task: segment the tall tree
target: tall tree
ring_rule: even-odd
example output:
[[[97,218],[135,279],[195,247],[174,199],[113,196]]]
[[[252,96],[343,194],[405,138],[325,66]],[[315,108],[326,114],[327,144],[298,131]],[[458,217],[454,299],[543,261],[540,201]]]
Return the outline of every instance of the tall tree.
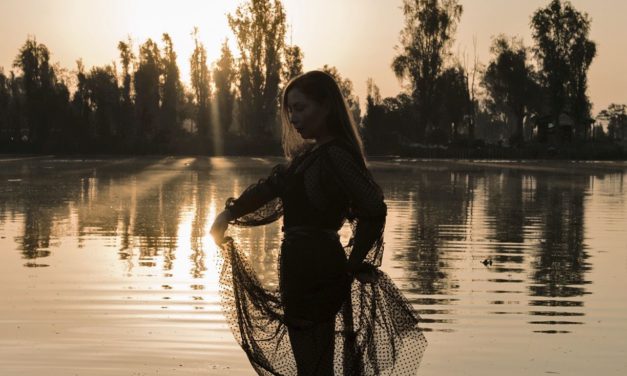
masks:
[[[325,64],[321,69],[324,72],[332,76],[337,83],[339,87],[342,94],[346,101],[354,121],[359,125],[361,122],[361,110],[359,102],[359,97],[355,96],[353,92],[353,84],[351,80],[347,78],[345,79],[342,77],[338,70],[335,66],[330,66]]]
[[[89,97],[87,85],[87,74],[82,59],[78,59],[76,62],[77,66],[76,77],[77,82],[76,87],[71,104],[71,108],[73,115],[72,127],[73,129],[74,139],[82,141],[83,147],[90,139],[90,135],[94,133],[89,130],[90,125],[91,111],[89,101]]]
[[[161,67],[161,58],[160,51],[156,43],[149,38],[144,44],[140,46],[139,63],[138,68],[134,76],[135,98],[135,107],[139,124],[139,132],[140,144],[144,146],[150,146],[154,140],[156,132],[159,128],[159,117],[161,96],[160,93],[160,85],[162,72]]]
[[[533,110],[542,93],[534,78],[535,73],[528,60],[528,53],[521,40],[516,38],[509,38],[500,34],[493,42],[490,50],[493,56],[487,67],[481,84],[486,90],[489,108],[495,113],[508,118],[513,117],[516,125],[513,134],[513,140],[517,143],[524,143],[523,128],[524,117]]]
[[[231,51],[228,45],[228,40],[225,40],[221,49],[221,55],[216,64],[213,75],[216,93],[216,107],[220,133],[224,139],[227,135],[228,130],[233,120],[233,106],[235,98],[234,88],[235,86],[236,73],[235,61]]]
[[[467,124],[468,130],[468,140],[475,140],[475,128],[477,115],[477,111],[479,106],[479,102],[477,99],[477,84],[476,80],[480,64],[477,55],[477,43],[476,38],[473,38],[473,57],[472,68],[467,62],[467,55],[464,56],[462,68],[465,73],[465,79],[467,90],[467,94],[470,99],[470,105]]]
[[[365,136],[366,146],[370,151],[380,151],[381,147],[380,142],[386,130],[383,125],[382,119],[384,114],[384,110],[382,105],[382,101],[379,89],[372,78],[368,78],[366,83],[367,85],[366,108],[366,114],[363,120],[363,124]]]
[[[228,15],[228,21],[231,28],[236,37],[238,47],[240,51],[239,84],[241,119],[242,130],[251,137],[260,135],[271,136],[276,132],[276,118],[278,103],[279,85],[281,80],[282,60],[281,56],[285,42],[286,25],[284,8],[280,0],[249,0],[238,7],[234,13]]]
[[[470,114],[472,104],[466,80],[466,73],[463,66],[459,65],[445,69],[437,79],[435,87],[436,96],[439,107],[435,109],[436,118],[434,122],[437,126],[427,139],[434,143],[443,144],[457,139],[463,126],[467,124],[467,118]]]
[[[603,110],[598,114],[597,118],[607,122],[607,134],[611,140],[627,140],[627,105],[612,104],[608,106],[608,108]]]
[[[588,38],[591,21],[587,14],[578,12],[569,1],[553,0],[544,8],[538,9],[533,15],[531,23],[533,37],[536,43],[534,50],[535,54],[541,65],[541,79],[548,92],[551,114],[554,120],[554,124],[559,124],[559,117],[562,112],[570,113],[576,124],[576,136],[581,139],[586,137],[591,105],[587,95],[587,72],[596,54],[596,44]]]
[[[367,102],[367,112],[363,120],[363,128],[365,135],[366,145],[369,152],[380,153],[398,153],[400,147],[410,142],[407,135],[416,121],[415,107],[412,98],[407,93],[402,93],[395,97],[390,97],[381,99],[378,89],[372,80],[368,80],[367,85],[368,89]]]
[[[196,120],[199,137],[203,143],[208,140],[210,125],[210,98],[211,94],[210,81],[210,73],[207,64],[207,55],[205,47],[198,39],[198,29],[194,27],[193,35],[195,47],[190,59],[191,69],[191,84],[194,92],[197,108],[197,115]],[[209,145],[205,143],[204,145]]]
[[[176,60],[177,56],[174,50],[172,41],[168,33],[164,33],[162,38],[165,45],[163,51],[162,63],[163,75],[163,83],[161,113],[161,127],[158,138],[162,144],[171,139],[172,135],[178,130],[179,122],[178,116],[179,108],[184,96],[179,70]]]
[[[21,142],[21,134],[24,127],[25,120],[24,105],[25,102],[22,78],[16,76],[14,71],[11,71],[10,78],[11,101],[9,109],[9,122],[11,125],[9,135],[9,141],[18,143]]]
[[[28,125],[28,137],[34,146],[35,150],[40,151],[44,148],[46,142],[48,142],[50,131],[53,125],[51,122],[54,117],[53,115],[54,91],[57,83],[54,68],[49,62],[50,52],[46,46],[37,42],[35,38],[29,38],[21,48],[14,62],[14,66],[22,71],[22,84],[24,89],[26,117]]]
[[[8,138],[10,128],[9,127],[9,111],[11,99],[11,94],[10,79],[4,73],[2,67],[0,67],[0,145],[4,143]]]
[[[438,77],[442,74],[446,60],[449,56],[454,34],[463,9],[457,0],[403,0],[402,8],[405,19],[404,27],[400,35],[401,45],[398,49],[399,53],[394,59],[392,65],[394,72],[399,79],[409,79],[411,92],[420,121],[410,136],[413,140],[417,140],[425,136],[425,132],[435,125],[435,112],[439,105],[436,101],[436,85]]]
[[[303,73],[303,59],[304,55],[300,47],[296,45],[286,45],[284,51],[285,57],[285,61],[284,68],[282,74],[284,82],[287,82],[293,78]]]
[[[113,137],[117,135],[117,125],[119,124],[120,106],[120,97],[116,74],[113,67],[109,65],[104,67],[94,67],[85,78],[85,89],[91,110],[94,115],[94,124],[92,138],[96,141],[98,146],[106,151],[110,151],[113,144]]]
[[[132,42],[129,37],[127,42],[121,41],[118,44],[118,48],[120,56],[120,60],[122,65],[122,83],[121,92],[120,115],[120,123],[118,126],[120,136],[124,141],[126,147],[131,147],[136,136],[135,121],[133,110],[134,106],[131,95],[132,87],[131,89],[133,71],[132,65],[135,65],[135,56],[132,51]]]

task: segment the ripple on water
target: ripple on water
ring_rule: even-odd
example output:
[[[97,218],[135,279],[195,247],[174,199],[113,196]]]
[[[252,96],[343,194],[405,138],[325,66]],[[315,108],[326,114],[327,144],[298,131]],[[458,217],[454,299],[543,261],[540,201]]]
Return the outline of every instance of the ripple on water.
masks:
[[[0,172],[0,274],[0,374],[102,375],[140,373],[183,374],[250,374],[250,370],[222,315],[218,293],[217,251],[207,231],[227,197],[233,196],[264,175],[275,159],[226,158],[64,159],[45,158],[9,161]],[[460,374],[472,369],[484,375],[520,375],[549,373],[623,375],[627,370],[627,352],[622,344],[627,325],[624,321],[627,261],[624,245],[627,241],[627,194],[624,188],[625,172],[609,165],[579,165],[533,162],[445,162],[398,159],[375,161],[373,171],[388,200],[383,268],[394,280],[423,319],[421,324],[430,343],[421,371],[423,375]],[[276,263],[280,234],[280,222],[267,227],[232,231],[243,246],[249,248],[251,263],[268,285],[276,286]],[[593,366],[586,359],[604,359]],[[347,228],[343,229],[342,240],[347,241]]]

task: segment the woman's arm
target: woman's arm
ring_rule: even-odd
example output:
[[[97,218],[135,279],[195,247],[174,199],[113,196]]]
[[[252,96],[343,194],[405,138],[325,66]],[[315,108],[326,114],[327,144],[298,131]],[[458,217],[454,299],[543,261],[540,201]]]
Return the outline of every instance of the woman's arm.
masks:
[[[229,224],[236,224],[236,219],[252,212],[253,212],[279,195],[283,185],[284,165],[279,164],[274,167],[269,176],[265,179],[261,179],[256,183],[249,186],[237,199],[229,198],[223,211],[217,215],[211,228],[210,232],[217,244],[221,244],[224,240],[224,234],[227,229]]]
[[[267,178],[262,179],[246,188],[237,199],[231,199],[227,200],[227,204],[225,210],[228,210],[231,221],[254,211],[280,195],[280,191],[283,186],[283,179],[286,166],[282,164],[275,165]]]
[[[334,177],[342,191],[348,200],[357,220],[352,250],[348,262],[348,268],[351,273],[360,269],[369,251],[377,241],[381,241],[387,213],[387,208],[381,188],[377,184],[368,170],[359,160],[348,151],[336,145],[331,145],[328,149],[328,156]]]

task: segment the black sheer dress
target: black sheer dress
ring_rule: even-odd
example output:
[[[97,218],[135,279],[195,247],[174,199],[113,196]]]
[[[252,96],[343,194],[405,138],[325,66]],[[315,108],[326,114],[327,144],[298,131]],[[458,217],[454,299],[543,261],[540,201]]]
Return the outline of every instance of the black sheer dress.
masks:
[[[229,237],[222,248],[221,295],[227,319],[235,336],[259,375],[415,375],[427,342],[418,327],[419,317],[388,276],[379,269],[383,248],[383,232],[387,210],[381,190],[360,158],[339,138],[302,152],[288,164],[275,166],[269,176],[250,186],[237,199],[229,198],[225,205],[235,219],[230,224],[237,226],[257,226],[269,223],[283,217],[283,236],[279,264],[279,291],[267,290],[257,279],[242,250]],[[346,247],[340,243],[338,232],[347,219],[351,225],[352,236]],[[370,273],[372,281],[363,283],[353,277],[354,272]]]

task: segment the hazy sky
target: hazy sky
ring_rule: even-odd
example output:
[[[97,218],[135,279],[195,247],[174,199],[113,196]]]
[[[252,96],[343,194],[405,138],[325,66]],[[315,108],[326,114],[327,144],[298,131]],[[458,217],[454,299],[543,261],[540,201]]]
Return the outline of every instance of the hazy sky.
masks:
[[[235,9],[239,1],[212,0],[0,0],[0,11],[3,15],[0,25],[0,67],[10,70],[15,56],[28,35],[35,35],[38,41],[47,45],[52,53],[52,60],[67,68],[74,69],[76,60],[81,57],[87,67],[107,64],[118,57],[117,42],[131,35],[136,47],[150,37],[160,40],[162,32],[168,32],[173,40],[183,80],[188,83],[189,59],[193,47],[190,33],[195,25],[199,27],[201,39],[207,47],[209,61],[217,60],[221,42],[228,36],[235,51],[235,45],[225,15]],[[318,68],[325,64],[335,65],[343,76],[352,79],[357,94],[364,101],[367,77],[372,77],[380,88],[383,96],[395,96],[402,88],[390,69],[403,21],[400,5],[402,0],[284,0],[290,30],[287,37],[303,49],[305,55],[304,64],[306,70]],[[578,10],[587,12],[592,19],[591,37],[597,44],[598,54],[589,72],[589,93],[596,113],[611,103],[627,103],[627,75],[623,67],[627,66],[627,29],[624,18],[627,13],[627,0],[572,0]],[[456,38],[455,52],[473,59],[473,37],[477,42],[477,54],[481,62],[488,63],[491,37],[500,33],[521,36],[527,46],[532,44],[528,23],[534,10],[547,4],[550,0],[461,0],[464,10]]]

